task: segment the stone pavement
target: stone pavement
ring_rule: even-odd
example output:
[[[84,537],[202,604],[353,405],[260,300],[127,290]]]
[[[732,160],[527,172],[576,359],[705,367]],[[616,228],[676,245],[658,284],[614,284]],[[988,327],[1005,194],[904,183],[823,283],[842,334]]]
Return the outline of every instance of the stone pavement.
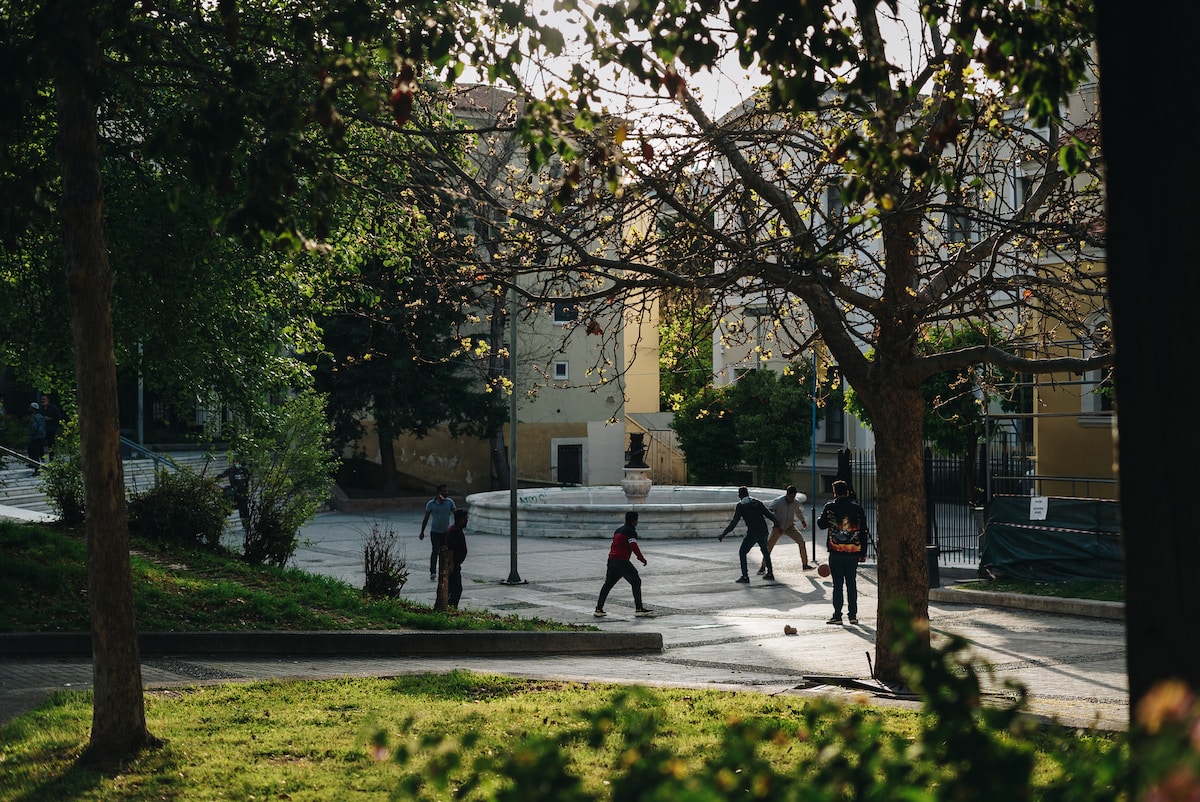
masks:
[[[649,565],[640,568],[646,605],[655,611],[654,617],[635,618],[629,585],[619,582],[606,603],[607,619],[591,615],[604,574],[610,531],[579,539],[518,538],[515,566],[510,537],[473,535],[468,531],[469,556],[464,566],[463,607],[596,626],[616,639],[612,650],[598,654],[553,647],[446,649],[443,642],[472,638],[471,633],[439,633],[443,646],[364,653],[330,632],[312,636],[315,649],[214,654],[204,649],[143,653],[143,679],[148,687],[213,681],[395,675],[463,669],[536,678],[741,690],[778,694],[870,695],[878,703],[907,704],[871,681],[876,625],[876,573],[871,562],[859,571],[859,626],[825,624],[832,610],[830,581],[801,568],[798,550],[785,538],[774,550],[775,583],[754,577],[749,585],[736,584],[740,537],[679,540],[644,532],[640,542]],[[951,632],[968,640],[973,655],[993,666],[987,689],[999,699],[1010,679],[1022,683],[1031,693],[1030,711],[1074,725],[1123,729],[1128,717],[1124,622],[1119,605],[1081,604],[1066,612],[1027,608],[1041,603],[1017,596],[998,607],[996,594],[973,594],[947,587],[931,591],[930,616],[935,642]],[[294,565],[307,571],[334,576],[362,587],[362,538],[374,525],[395,530],[411,569],[403,595],[432,604],[435,588],[428,575],[429,540],[417,540],[422,511],[410,509],[354,513],[324,512],[304,529]],[[90,688],[90,658],[22,655],[11,645],[0,648],[0,721],[6,720],[54,688]],[[974,572],[942,566],[943,584]]]

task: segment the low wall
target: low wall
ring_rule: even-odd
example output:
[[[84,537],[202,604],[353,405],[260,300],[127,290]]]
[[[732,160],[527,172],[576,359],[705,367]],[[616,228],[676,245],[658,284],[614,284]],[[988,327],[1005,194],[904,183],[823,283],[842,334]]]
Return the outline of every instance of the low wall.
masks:
[[[638,533],[641,539],[717,537],[732,519],[738,498],[737,487],[663,485],[653,487],[645,502],[632,503],[619,486],[523,488],[517,492],[517,534],[535,537],[608,538],[624,521],[625,511],[639,511]],[[484,534],[510,535],[509,490],[471,494],[466,499],[470,515],[469,530]],[[750,487],[751,495],[767,503],[783,493],[781,489]],[[745,529],[740,525],[731,537],[741,537]],[[801,494],[797,496],[803,502],[806,498]]]

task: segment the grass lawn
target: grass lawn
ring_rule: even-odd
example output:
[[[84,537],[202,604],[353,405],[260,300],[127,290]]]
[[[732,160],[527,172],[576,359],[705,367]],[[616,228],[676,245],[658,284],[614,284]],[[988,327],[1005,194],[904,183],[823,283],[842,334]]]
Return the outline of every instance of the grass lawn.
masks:
[[[131,541],[131,558],[138,626],[141,631],[200,631],[402,629],[448,630],[452,629],[571,630],[579,627],[533,618],[506,616],[471,610],[436,612],[429,606],[405,600],[366,598],[359,589],[332,578],[312,575],[298,570],[249,565],[234,555],[135,539]],[[33,526],[0,521],[0,632],[66,632],[89,631],[85,539],[82,531],[52,526]]]
[[[780,784],[822,782],[831,795],[808,795],[806,799],[848,799],[830,778],[850,769],[847,760],[867,766],[867,750],[890,755],[905,782],[936,783],[941,772],[962,770],[908,745],[920,742],[932,718],[919,712],[851,706],[843,710],[822,702],[761,694],[671,689],[623,689],[612,686],[534,681],[460,673],[385,679],[221,685],[147,693],[148,730],[164,743],[118,769],[99,772],[76,763],[90,726],[91,696],[85,693],[62,693],[0,732],[0,800],[318,800],[566,800],[628,798],[610,785],[623,773],[651,772],[648,781],[681,784],[660,799],[755,799],[738,784],[776,790],[773,799],[802,798],[781,793]],[[1121,738],[1045,728],[1022,735],[1034,757],[1033,783],[1040,787],[1062,780],[1081,782],[1071,764],[1120,749]],[[706,789],[702,797],[683,793],[691,777]],[[876,787],[874,799],[901,798]],[[1019,740],[1003,733],[999,739],[1006,749]],[[888,772],[882,766],[867,771],[882,778]]]

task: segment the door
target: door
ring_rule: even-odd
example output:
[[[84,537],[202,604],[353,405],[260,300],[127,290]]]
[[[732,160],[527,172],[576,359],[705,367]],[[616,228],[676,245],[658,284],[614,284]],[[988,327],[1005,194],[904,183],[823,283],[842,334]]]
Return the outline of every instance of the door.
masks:
[[[558,481],[563,484],[579,485],[583,484],[582,469],[582,444],[559,444],[557,448]]]

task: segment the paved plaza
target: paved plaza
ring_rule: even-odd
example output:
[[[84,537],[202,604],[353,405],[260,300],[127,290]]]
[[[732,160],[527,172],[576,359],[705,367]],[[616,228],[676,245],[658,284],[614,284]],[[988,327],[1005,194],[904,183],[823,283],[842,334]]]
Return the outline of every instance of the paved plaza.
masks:
[[[832,611],[830,581],[802,568],[797,547],[784,538],[773,552],[776,582],[754,577],[749,585],[737,584],[739,538],[657,539],[653,531],[642,532],[640,543],[649,563],[640,567],[645,603],[655,614],[636,618],[628,585],[621,581],[609,596],[606,619],[592,617],[604,572],[611,531],[577,539],[517,538],[515,559],[511,537],[472,535],[468,527],[469,554],[464,567],[463,607],[579,624],[592,624],[611,633],[660,633],[663,649],[610,655],[572,654],[269,655],[265,656],[186,654],[144,657],[143,678],[148,687],[206,681],[398,675],[463,669],[537,678],[713,688],[793,695],[824,694],[858,698],[865,694],[880,703],[908,704],[886,693],[870,693],[876,629],[876,573],[870,561],[859,572],[859,626],[825,624]],[[1123,620],[981,604],[973,596],[948,587],[931,592],[930,615],[935,641],[950,633],[966,638],[974,656],[993,666],[987,689],[999,699],[1008,680],[1020,682],[1031,691],[1031,711],[1077,725],[1123,728],[1129,718]],[[403,595],[432,604],[435,584],[429,580],[429,540],[418,540],[422,511],[406,509],[358,513],[324,512],[304,529],[294,565],[307,571],[339,577],[357,588],[363,585],[362,543],[371,527],[391,528],[398,535],[411,571]],[[0,654],[0,719],[11,715],[54,688],[90,688],[91,670],[88,658],[51,658]],[[970,572],[942,567],[944,585]],[[757,550],[750,554],[752,569],[757,565]],[[815,556],[825,560],[823,544]]]

